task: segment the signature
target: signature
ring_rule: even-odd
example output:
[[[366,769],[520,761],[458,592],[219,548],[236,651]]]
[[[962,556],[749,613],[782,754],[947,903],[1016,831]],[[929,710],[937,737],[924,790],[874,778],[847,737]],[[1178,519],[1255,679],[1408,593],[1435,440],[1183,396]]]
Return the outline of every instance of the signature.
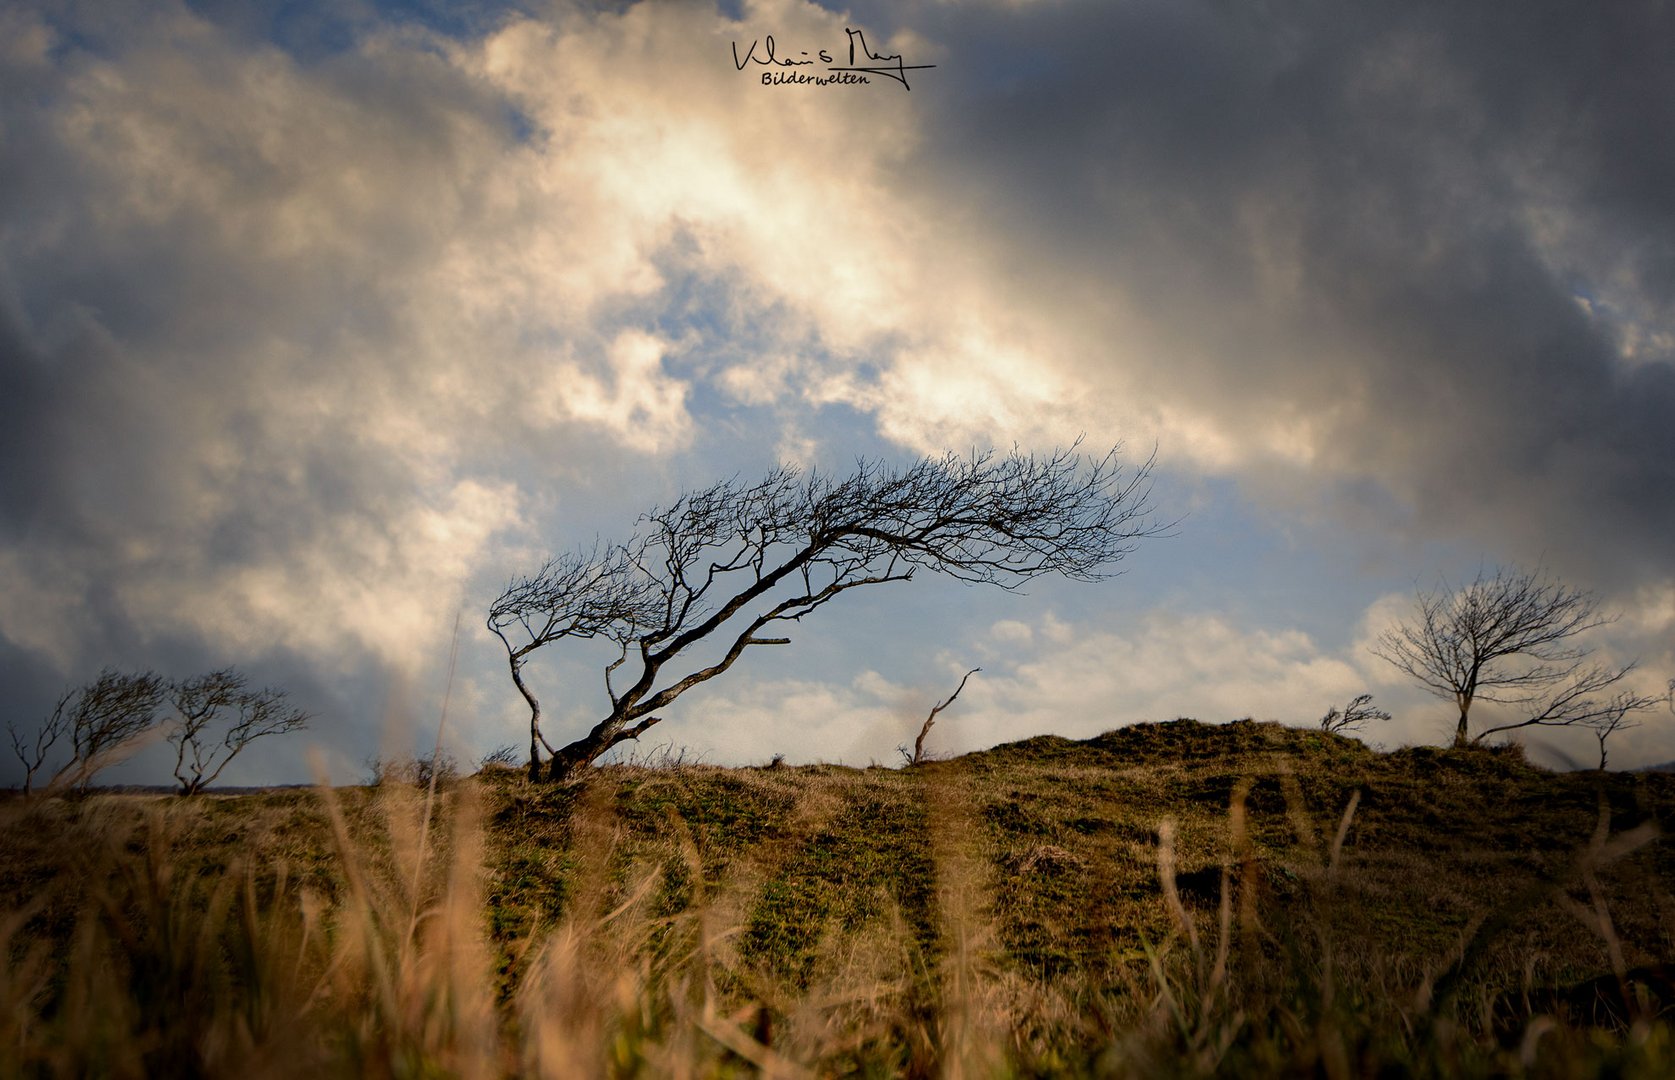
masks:
[[[754,54],[760,41],[753,40],[743,59],[739,58],[737,41],[732,43],[732,48],[736,70],[743,70],[747,63],[754,62],[761,65],[789,67],[815,64],[817,60],[809,59],[800,60],[788,58],[783,59],[776,57],[776,44],[773,35],[768,35],[765,39],[765,54],[760,58]],[[823,49],[818,52],[818,61],[829,64],[833,62],[833,57]],[[806,57],[810,55],[806,50],[799,55]]]
[[[863,31],[846,27],[848,65],[838,65],[833,55],[824,48],[811,55],[806,49],[793,56],[779,57],[773,35],[752,41],[741,58],[737,41],[731,43],[736,70],[743,71],[748,64],[785,69],[824,64],[827,71],[847,75],[840,80],[844,82],[867,81],[863,76],[868,74],[893,79],[910,91],[907,72],[933,68],[937,65],[907,65],[901,54],[885,54],[873,52],[867,43]],[[777,81],[764,74],[764,82]]]

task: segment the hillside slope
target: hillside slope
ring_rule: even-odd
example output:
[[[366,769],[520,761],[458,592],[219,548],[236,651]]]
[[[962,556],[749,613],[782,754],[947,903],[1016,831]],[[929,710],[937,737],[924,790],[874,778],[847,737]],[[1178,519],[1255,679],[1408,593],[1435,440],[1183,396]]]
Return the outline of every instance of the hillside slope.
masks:
[[[288,792],[186,801],[125,795],[11,808],[0,887],[10,908],[11,986],[24,986],[30,943],[75,942],[59,968],[38,956],[37,1020],[14,1034],[26,1066],[74,1041],[114,1054],[133,1041],[147,1069],[182,1060],[213,1073],[266,1062],[278,1071],[382,1071],[368,1062],[428,1063],[459,1074],[749,1075],[755,1072],[894,1075],[1372,1075],[1384,1070],[1453,1075],[1666,1075],[1675,925],[1675,775],[1544,773],[1513,754],[1412,749],[1377,755],[1351,739],[1267,724],[1133,726],[1081,742],[1046,736],[908,770],[801,767],[602,768],[583,788],[532,787],[509,771],[451,790],[436,828],[423,827],[422,800],[406,789]],[[77,1012],[78,961],[127,973],[105,1008]],[[297,956],[282,979],[259,959],[269,937]],[[268,1059],[257,1030],[293,1032],[286,1055]],[[229,1024],[227,1002],[241,1002],[240,1038],[204,1039]],[[148,1012],[153,998],[189,1004]]]

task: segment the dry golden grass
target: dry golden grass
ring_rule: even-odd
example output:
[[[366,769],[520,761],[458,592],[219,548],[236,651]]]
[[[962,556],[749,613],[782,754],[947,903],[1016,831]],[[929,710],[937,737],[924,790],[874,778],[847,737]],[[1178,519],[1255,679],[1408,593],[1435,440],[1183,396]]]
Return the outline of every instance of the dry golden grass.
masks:
[[[1045,738],[913,769],[611,767],[574,789],[530,786],[514,773],[491,773],[429,797],[406,786],[184,799],[105,795],[0,806],[0,1074],[27,1076],[1156,1076],[1261,1075],[1667,1076],[1675,1073],[1668,1012],[1675,853],[1660,830],[1675,818],[1675,778],[1543,774],[1511,756],[1418,751],[1378,756],[1345,739],[1251,723],[1214,728],[1184,722],[1127,729],[1083,743]]]

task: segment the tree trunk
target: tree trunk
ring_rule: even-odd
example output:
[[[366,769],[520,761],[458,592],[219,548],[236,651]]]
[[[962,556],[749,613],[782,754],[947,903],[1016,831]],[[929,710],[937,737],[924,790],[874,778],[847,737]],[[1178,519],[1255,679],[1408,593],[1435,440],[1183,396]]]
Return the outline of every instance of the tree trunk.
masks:
[[[1455,748],[1463,748],[1470,745],[1469,735],[1468,716],[1475,694],[1475,677],[1467,691],[1457,694],[1457,702],[1460,712],[1454,742]]]
[[[521,659],[514,655],[508,660],[514,684],[531,709],[529,779],[533,782],[540,780],[539,740],[540,703],[521,678]]]
[[[558,749],[551,759],[549,777],[554,782],[568,782],[580,779],[583,773],[614,744],[606,722],[597,726],[586,736]]]
[[[648,728],[661,721],[657,716],[641,716],[638,723],[628,726],[629,717],[617,712],[604,719],[583,737],[556,750],[552,758],[549,776],[553,782],[571,782],[581,779],[586,770],[601,756],[620,742],[636,739]]]

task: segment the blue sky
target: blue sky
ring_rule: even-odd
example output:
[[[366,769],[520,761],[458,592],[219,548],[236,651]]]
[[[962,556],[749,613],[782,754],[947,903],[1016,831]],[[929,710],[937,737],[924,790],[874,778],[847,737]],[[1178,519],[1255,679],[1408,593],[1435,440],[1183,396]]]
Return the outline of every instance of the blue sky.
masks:
[[[848,598],[670,709],[655,738],[723,763],[788,759],[886,763],[969,666],[985,667],[937,727],[940,753],[1182,715],[1305,722],[1368,690],[1396,716],[1367,737],[1389,745],[1442,739],[1451,717],[1365,648],[1420,588],[1500,564],[1541,565],[1622,616],[1590,642],[1654,691],[1675,675],[1675,152],[1675,34],[1658,8],[1528,4],[1494,11],[1457,5],[970,2],[830,5],[764,0],[733,4],[12,4],[0,18],[0,669],[6,720],[29,728],[63,689],[113,665],[181,676],[235,663],[317,714],[310,736],[256,748],[225,775],[241,784],[307,780],[309,746],[345,781],[369,754],[433,740],[453,625],[463,626],[446,740],[463,759],[520,739],[521,706],[482,618],[499,587],[552,552],[624,535],[639,513],[692,487],[787,460],[827,469],[981,447],[1123,446],[1133,463],[1157,448],[1156,502],[1181,524],[1096,586],[1042,580],[1019,596],[923,580]],[[766,86],[731,57],[772,33],[781,53],[844,49],[847,29],[925,69],[903,86]],[[594,653],[553,649],[533,670],[560,738],[580,733],[603,701]],[[1664,712],[1618,737],[1612,761],[1625,766],[1675,759],[1675,718]],[[1589,761],[1590,737],[1542,733],[1536,754]],[[111,777],[160,781],[168,771],[154,746]]]

